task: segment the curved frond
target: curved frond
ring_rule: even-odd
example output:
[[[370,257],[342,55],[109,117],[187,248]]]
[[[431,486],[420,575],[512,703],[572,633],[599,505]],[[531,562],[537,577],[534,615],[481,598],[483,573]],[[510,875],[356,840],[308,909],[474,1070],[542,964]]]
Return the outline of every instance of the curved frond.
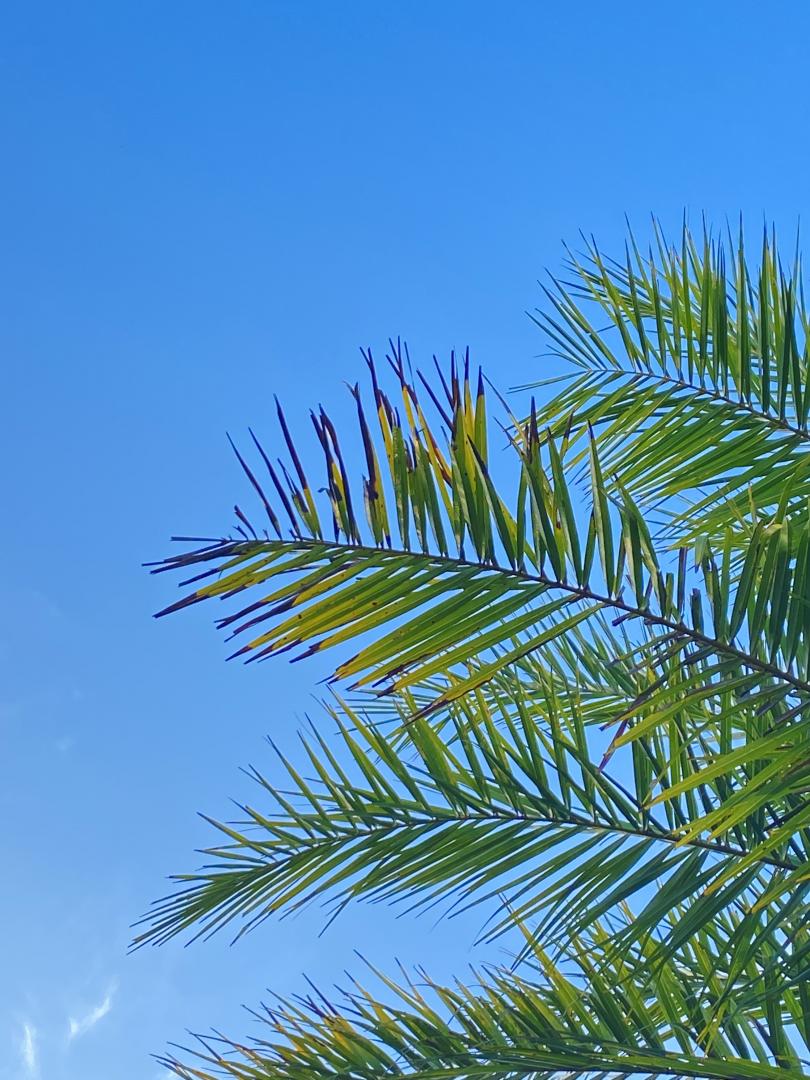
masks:
[[[357,392],[368,473],[362,483],[368,509],[366,526],[354,512],[351,485],[334,428],[323,413],[316,427],[326,448],[327,486],[336,540],[324,541],[298,453],[288,441],[301,484],[290,481],[289,497],[262,451],[296,534],[289,540],[229,539],[163,561],[157,570],[207,567],[190,581],[214,577],[160,614],[211,598],[230,600],[249,591],[251,601],[218,621],[244,643],[233,655],[255,660],[296,649],[298,657],[370,635],[373,642],[337,667],[336,678],[355,678],[355,685],[401,690],[433,672],[459,668],[526,631],[526,642],[497,660],[497,667],[557,640],[600,613],[656,630],[655,649],[690,664],[712,654],[712,677],[745,681],[749,691],[773,700],[804,699],[810,692],[809,524],[792,525],[783,508],[754,531],[743,575],[735,575],[728,541],[715,553],[704,543],[695,549],[696,573],[691,573],[685,548],[670,568],[656,549],[643,515],[625,490],[615,506],[608,497],[595,445],[590,448],[591,508],[582,522],[562,470],[560,453],[551,437],[541,440],[534,415],[513,448],[518,494],[511,507],[495,490],[489,467],[482,380],[474,404],[469,382],[452,371],[443,436],[432,434],[400,367],[404,405],[412,423],[408,440],[374,376],[381,441],[386,447],[411,447],[403,455],[392,452],[388,480],[396,493],[402,548],[391,549],[383,493],[385,486]],[[269,495],[243,461],[271,522],[278,520]],[[418,522],[419,551],[411,550],[410,521]],[[486,681],[494,666],[480,665],[474,684]]]
[[[541,409],[541,421],[557,433],[566,431],[581,460],[588,455],[584,440],[594,429],[607,475],[618,474],[641,502],[661,504],[671,534],[684,538],[701,534],[722,535],[729,523],[772,514],[789,490],[789,509],[805,522],[810,491],[808,413],[810,402],[808,371],[810,314],[804,304],[799,260],[789,272],[783,268],[775,239],[764,234],[759,266],[749,267],[741,231],[738,243],[704,235],[699,243],[685,224],[679,249],[669,245],[656,227],[656,249],[643,256],[633,241],[623,263],[603,257],[594,242],[588,243],[583,259],[569,255],[570,280],[546,290],[552,310],[538,312],[536,320],[551,339],[553,350],[573,366],[568,384]],[[677,497],[686,498],[686,507],[670,501]]]
[[[304,742],[307,771],[282,758],[288,781],[280,788],[253,771],[268,806],[242,808],[245,820],[235,824],[215,823],[224,842],[205,853],[214,860],[199,873],[178,877],[178,891],[157,903],[136,943],[161,942],[189,928],[202,936],[238,920],[243,932],[274,914],[285,915],[316,899],[331,905],[334,914],[352,899],[396,901],[417,909],[442,903],[451,912],[475,903],[489,903],[491,916],[483,936],[489,940],[514,927],[515,919],[533,926],[537,940],[566,942],[603,917],[633,904],[636,913],[628,931],[636,939],[655,933],[668,948],[733,902],[758,911],[764,894],[778,894],[777,881],[789,881],[794,902],[766,905],[766,918],[751,917],[771,931],[794,917],[797,902],[810,888],[801,851],[760,841],[749,826],[707,837],[689,812],[695,803],[720,810],[741,791],[732,770],[701,769],[699,761],[688,761],[689,798],[680,805],[670,785],[667,807],[676,810],[676,827],[648,805],[668,756],[647,745],[646,769],[637,765],[629,788],[592,759],[581,702],[548,686],[544,698],[524,696],[517,682],[492,689],[492,709],[482,695],[458,703],[441,738],[424,720],[407,725],[407,743],[396,730],[389,736],[344,704],[331,712],[340,737],[330,745],[319,734]],[[661,938],[668,914],[687,903],[689,907]]]
[[[498,970],[469,987],[386,981],[379,997],[355,985],[335,1005],[319,994],[265,1011],[265,1036],[251,1045],[203,1042],[199,1056],[165,1062],[181,1077],[369,1080],[373,1077],[608,1080],[622,1076],[771,1080],[804,1076],[799,1047],[810,1047],[810,933],[807,915],[810,844],[810,326],[798,262],[787,272],[767,234],[758,268],[750,269],[742,242],[695,241],[686,228],[677,250],[656,233],[657,250],[644,257],[633,242],[624,263],[605,259],[593,243],[548,294],[553,309],[539,319],[574,372],[553,399],[515,416],[503,405],[500,450],[494,453],[485,381],[465,359],[430,378],[412,371],[406,347],[391,345],[395,393],[387,392],[369,353],[370,394],[351,388],[356,422],[337,425],[321,407],[311,418],[320,470],[278,406],[280,457],[254,437],[251,453],[236,451],[261,515],[237,506],[235,530],[156,564],[155,572],[188,571],[184,596],[160,615],[213,599],[223,601],[220,623],[244,661],[338,651],[333,675],[353,696],[331,708],[338,738],[306,737],[303,766],[283,756],[283,787],[254,772],[263,800],[234,823],[211,822],[221,836],[204,867],[153,907],[135,944],[255,924],[320,901],[334,914],[355,898],[454,911],[488,903],[483,939],[520,930],[521,975]]]
[[[494,970],[473,985],[440,986],[421,973],[418,982],[404,976],[400,982],[381,976],[381,992],[374,994],[357,982],[331,1000],[314,988],[310,996],[269,1006],[258,1014],[262,1033],[249,1044],[201,1038],[199,1051],[165,1059],[164,1064],[185,1080],[232,1077],[241,1080],[372,1080],[385,1076],[422,1080],[560,1080],[603,1080],[669,1078],[712,1080],[802,1080],[801,1062],[784,1044],[782,1018],[772,1013],[770,1026],[761,1000],[749,994],[747,1014],[731,1002],[722,1014],[715,1016],[714,1003],[722,994],[722,980],[697,996],[677,966],[665,967],[647,985],[636,980],[629,965],[616,964],[611,972],[599,973],[585,947],[562,970],[539,951],[540,978],[533,982],[506,971]]]

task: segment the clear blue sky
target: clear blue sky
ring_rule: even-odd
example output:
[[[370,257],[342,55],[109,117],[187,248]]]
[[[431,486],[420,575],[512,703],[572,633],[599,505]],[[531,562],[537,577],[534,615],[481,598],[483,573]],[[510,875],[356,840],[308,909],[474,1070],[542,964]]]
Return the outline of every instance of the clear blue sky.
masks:
[[[268,986],[287,993],[302,988],[302,971],[327,984],[349,964],[356,945],[384,966],[395,956],[430,962],[440,977],[472,960],[465,927],[394,919],[386,911],[360,907],[318,940],[319,912],[265,928],[230,949],[225,938],[184,950],[179,943],[127,957],[128,925],[164,887],[164,875],[196,865],[192,849],[210,838],[194,811],[228,815],[228,798],[249,796],[239,765],[270,767],[264,733],[290,747],[318,673],[305,665],[229,666],[207,610],[155,624],[149,614],[170,599],[170,582],[148,578],[140,563],[166,553],[171,532],[219,533],[244,488],[223,433],[269,429],[271,393],[278,392],[294,415],[317,400],[336,406],[363,369],[357,347],[403,333],[417,358],[468,344],[501,386],[541,376],[540,342],[524,311],[540,301],[535,279],[561,262],[560,240],[591,230],[607,248],[621,238],[625,211],[643,228],[651,210],[676,227],[683,209],[722,221],[742,210],[757,227],[764,213],[792,233],[808,191],[806,46],[810,12],[805,2],[685,4],[410,3],[153,0],[65,3],[6,3],[0,28],[0,294],[3,612],[0,640],[0,802],[4,875],[0,899],[0,1079],[30,1080],[21,1041],[27,1024],[43,1080],[157,1080],[150,1054],[190,1029],[248,1030],[239,1003],[256,1004]]]

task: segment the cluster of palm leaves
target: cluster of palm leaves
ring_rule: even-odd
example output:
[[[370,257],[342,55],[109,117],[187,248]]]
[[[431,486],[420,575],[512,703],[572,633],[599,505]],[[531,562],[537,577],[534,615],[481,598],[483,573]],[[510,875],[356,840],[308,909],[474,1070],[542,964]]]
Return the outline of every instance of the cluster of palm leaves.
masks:
[[[185,571],[184,596],[166,612],[211,599],[223,601],[219,622],[246,661],[336,651],[330,697],[295,760],[281,755],[288,780],[281,788],[254,771],[260,796],[237,823],[212,822],[218,838],[202,871],[184,875],[143,921],[138,944],[232,928],[237,934],[317,900],[335,915],[349,902],[382,899],[411,908],[482,906],[482,940],[503,939],[512,962],[472,973],[467,982],[438,986],[426,971],[369,974],[372,983],[280,1002],[262,1011],[263,1033],[247,1043],[207,1040],[165,1064],[183,1078],[412,1078],[787,1078],[804,1076],[810,1049],[810,450],[810,337],[797,260],[785,264],[767,233],[753,268],[740,239],[695,238],[686,227],[675,246],[656,228],[646,254],[631,241],[624,260],[608,260],[592,242],[549,287],[539,322],[564,373],[505,402],[463,356],[425,376],[397,342],[381,366],[367,352],[368,389],[352,388],[357,421],[341,432],[326,411],[312,413],[312,446],[294,436],[279,406],[277,438],[236,452],[256,501],[256,513],[237,508],[234,531],[164,560],[157,571]]]

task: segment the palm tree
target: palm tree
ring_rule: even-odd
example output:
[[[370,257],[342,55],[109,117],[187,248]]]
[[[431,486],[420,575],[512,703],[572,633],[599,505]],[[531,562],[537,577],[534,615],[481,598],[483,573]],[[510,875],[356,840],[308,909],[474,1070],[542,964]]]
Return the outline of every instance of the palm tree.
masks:
[[[234,532],[168,558],[155,571],[186,571],[192,590],[165,612],[217,597],[226,604],[220,621],[248,662],[290,652],[295,659],[339,647],[324,729],[312,729],[282,791],[254,771],[262,802],[237,824],[218,823],[207,867],[188,876],[144,918],[137,944],[236,927],[238,934],[318,898],[338,910],[353,900],[384,899],[411,907],[485,905],[485,941],[508,935],[514,962],[474,972],[468,984],[438,985],[421,969],[394,977],[375,972],[329,999],[318,991],[264,1009],[264,1035],[248,1044],[210,1039],[165,1061],[181,1078],[499,1078],[695,1077],[764,1080],[805,1076],[810,1049],[810,467],[810,338],[797,259],[783,267],[774,236],[765,235],[757,267],[748,266],[742,239],[683,236],[672,247],[656,225],[647,255],[630,239],[625,260],[608,260],[593,243],[568,257],[565,280],[551,280],[538,322],[565,368],[552,393],[509,407],[462,358],[428,376],[413,373],[407,349],[393,344],[383,371],[366,352],[371,394],[354,387],[355,448],[322,409],[311,417],[324,472],[311,484],[309,456],[278,407],[280,459],[254,437],[251,455],[236,454],[257,499],[258,517],[237,507]]]

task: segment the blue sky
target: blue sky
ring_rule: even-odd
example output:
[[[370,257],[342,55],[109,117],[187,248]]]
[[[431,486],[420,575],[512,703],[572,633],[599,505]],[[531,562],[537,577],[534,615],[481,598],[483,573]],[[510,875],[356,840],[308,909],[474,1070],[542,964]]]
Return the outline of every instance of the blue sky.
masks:
[[[239,1005],[303,987],[302,971],[327,985],[351,963],[355,946],[385,967],[396,956],[430,963],[440,978],[480,955],[468,947],[477,920],[454,924],[401,920],[378,908],[350,911],[319,939],[320,912],[266,927],[231,949],[225,937],[184,950],[179,942],[127,957],[128,926],[164,888],[165,874],[195,866],[194,848],[210,838],[194,812],[228,815],[228,798],[249,795],[240,764],[272,769],[263,735],[288,746],[311,701],[318,668],[276,662],[247,670],[223,663],[225,651],[205,610],[155,624],[149,615],[172,598],[170,582],[149,578],[140,563],[167,553],[171,532],[219,533],[245,489],[223,434],[269,429],[273,391],[295,416],[320,399],[339,413],[346,407],[345,381],[362,377],[361,343],[382,349],[389,334],[406,336],[416,359],[467,345],[501,387],[546,374],[539,336],[524,313],[541,300],[536,278],[561,262],[560,240],[593,231],[605,248],[621,241],[625,212],[644,230],[650,210],[676,228],[684,208],[720,222],[743,211],[757,228],[765,214],[791,234],[805,206],[808,168],[806,50],[810,13],[798,0],[767,16],[760,4],[572,4],[232,2],[27,3],[5,5],[1,33],[0,305],[3,562],[0,643],[0,788],[5,886],[0,893],[0,1080],[158,1080],[149,1054],[191,1029],[250,1030]]]

